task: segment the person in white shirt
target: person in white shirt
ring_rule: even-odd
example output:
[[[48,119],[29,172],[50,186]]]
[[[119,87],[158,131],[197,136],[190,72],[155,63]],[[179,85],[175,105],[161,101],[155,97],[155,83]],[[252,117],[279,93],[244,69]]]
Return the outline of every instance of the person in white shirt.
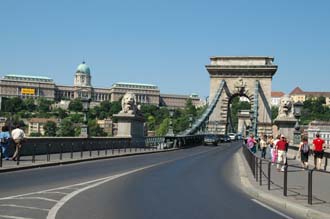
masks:
[[[20,151],[22,146],[22,142],[23,142],[25,138],[25,134],[23,130],[22,129],[21,130],[19,125],[18,124],[14,130],[12,130],[11,136],[12,134],[12,138],[16,146],[15,152],[12,158],[12,160],[16,160],[20,155]]]

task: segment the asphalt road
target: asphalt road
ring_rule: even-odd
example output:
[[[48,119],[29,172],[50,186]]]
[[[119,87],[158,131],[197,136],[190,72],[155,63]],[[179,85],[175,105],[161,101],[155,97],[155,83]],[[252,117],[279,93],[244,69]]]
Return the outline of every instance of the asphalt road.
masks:
[[[290,218],[298,218],[288,213],[274,212],[251,198],[242,192],[239,188],[237,167],[233,158],[234,152],[239,149],[240,143],[228,143],[217,147],[208,147],[202,146],[183,150],[161,153],[88,162],[77,164],[6,173],[0,174],[0,218],[23,219],[31,218],[84,219],[96,219],[155,218],[159,219],[178,218],[237,218],[252,219],[265,218],[269,219]]]

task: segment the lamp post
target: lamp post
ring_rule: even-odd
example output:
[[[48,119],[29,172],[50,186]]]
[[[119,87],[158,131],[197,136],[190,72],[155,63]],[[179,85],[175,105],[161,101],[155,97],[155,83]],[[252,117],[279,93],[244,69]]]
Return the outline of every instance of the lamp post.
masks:
[[[215,133],[218,133],[218,129],[219,121],[215,121]]]
[[[294,104],[294,115],[296,119],[295,129],[294,134],[294,144],[299,144],[301,140],[301,135],[299,121],[301,116],[302,106],[303,108],[303,103],[299,101],[295,103]]]
[[[87,121],[87,114],[89,110],[91,99],[89,98],[84,97],[81,99],[82,103],[84,116],[84,122],[83,120],[84,124],[81,126],[81,130],[80,137],[88,138],[89,136]]]
[[[174,136],[173,127],[173,123],[172,119],[174,114],[174,112],[171,108],[169,111],[170,120],[169,121],[169,128],[167,133],[166,136]]]
[[[191,115],[189,115],[189,128],[192,128],[192,121],[193,119]]]
[[[253,127],[255,126],[253,126],[254,120],[253,122],[254,118],[254,112],[252,109],[249,113],[250,120],[251,124],[250,122],[250,128],[249,132],[251,132],[248,134],[254,134],[255,135]]]

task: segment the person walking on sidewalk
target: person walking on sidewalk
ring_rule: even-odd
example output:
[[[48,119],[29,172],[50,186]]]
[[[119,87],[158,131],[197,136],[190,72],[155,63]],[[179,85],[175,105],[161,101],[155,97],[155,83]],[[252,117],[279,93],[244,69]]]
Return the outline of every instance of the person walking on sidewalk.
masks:
[[[22,146],[22,142],[23,142],[25,138],[25,134],[23,130],[22,129],[21,130],[19,125],[16,125],[16,127],[13,131],[12,129],[12,138],[14,142],[16,147],[15,152],[12,158],[12,160],[16,160],[20,155],[20,151]]]
[[[0,143],[2,151],[3,157],[4,155],[5,160],[9,160],[8,150],[10,142],[10,135],[8,129],[8,127],[3,125],[2,130],[0,133]]]
[[[276,138],[273,142],[272,153],[271,151],[272,155],[271,153],[272,159],[272,165],[274,165],[277,161],[278,153],[277,153],[278,151],[276,149],[277,142],[280,140],[281,136],[279,133],[276,137]]]
[[[284,168],[287,161],[287,142],[284,135],[282,133],[281,138],[277,143],[275,147],[275,151],[276,150],[278,155],[278,159],[277,170],[280,171],[284,171]]]
[[[263,136],[260,141],[261,157],[265,159],[266,158],[267,142],[267,135],[263,135]]]
[[[300,143],[298,153],[300,153],[301,162],[303,167],[306,168],[308,168],[308,159],[310,151],[310,146],[309,148],[308,140],[307,136],[303,136],[302,138],[302,142]]]
[[[321,165],[324,153],[324,143],[325,143],[324,139],[320,138],[319,132],[318,134],[317,132],[316,137],[313,141],[314,160],[314,164],[316,169],[319,170],[321,169]]]
[[[254,138],[254,134],[251,133],[250,136],[247,141],[247,145],[251,152],[256,153],[256,146],[257,142]]]

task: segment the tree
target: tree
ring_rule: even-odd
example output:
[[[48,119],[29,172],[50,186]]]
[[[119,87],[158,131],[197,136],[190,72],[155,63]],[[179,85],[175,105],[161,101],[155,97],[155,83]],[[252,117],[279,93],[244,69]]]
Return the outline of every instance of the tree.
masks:
[[[44,129],[44,135],[47,136],[56,136],[57,126],[56,128],[56,123],[52,121],[47,121],[43,127]]]
[[[38,112],[43,113],[48,113],[50,111],[50,107],[53,102],[54,101],[51,101],[47,99],[42,97],[43,98],[38,98],[37,101],[37,108]]]
[[[35,111],[36,107],[34,99],[30,98],[28,98],[24,100],[25,107],[27,111],[31,112]]]
[[[107,132],[106,134],[101,127],[97,124],[96,120],[89,120],[88,123],[89,132],[90,136],[107,136]]]
[[[75,136],[75,128],[73,124],[69,118],[66,118],[62,120],[60,124],[59,135],[62,136]]]
[[[271,109],[272,117],[272,121],[274,121],[278,115],[278,107],[276,106],[272,106]]]
[[[111,103],[111,107],[109,113],[110,116],[114,115],[112,114],[116,114],[119,113],[122,109],[121,104],[122,103],[118,101],[114,101],[112,102]]]
[[[71,101],[70,101],[68,109],[71,111],[77,112],[81,112],[83,110],[83,106],[81,100],[78,98],[75,99]]]

